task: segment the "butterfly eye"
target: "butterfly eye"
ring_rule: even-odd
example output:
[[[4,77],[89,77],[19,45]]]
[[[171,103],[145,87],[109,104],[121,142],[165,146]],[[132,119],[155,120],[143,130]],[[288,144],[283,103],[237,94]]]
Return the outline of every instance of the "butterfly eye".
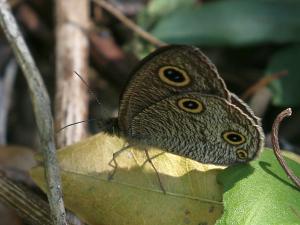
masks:
[[[223,133],[223,136],[224,140],[230,144],[235,145],[239,145],[245,142],[245,137],[237,132],[233,131],[227,131]]]
[[[185,71],[176,67],[172,66],[164,66],[159,69],[159,76],[161,80],[169,85],[178,87],[182,87],[187,85],[189,84],[191,80],[190,78]]]
[[[179,100],[178,103],[177,103],[180,108],[187,112],[195,113],[199,113],[203,111],[204,109],[203,104],[198,100],[193,99],[189,98],[183,98]]]
[[[236,152],[238,158],[243,160],[248,158],[248,154],[246,150],[242,149],[238,149]]]

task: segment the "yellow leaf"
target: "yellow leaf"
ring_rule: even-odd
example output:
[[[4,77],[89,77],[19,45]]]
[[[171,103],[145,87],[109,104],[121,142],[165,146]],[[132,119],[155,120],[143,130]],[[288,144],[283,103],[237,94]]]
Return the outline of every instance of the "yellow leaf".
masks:
[[[113,171],[113,167],[109,165],[113,152],[116,152],[126,145],[123,139],[100,133],[74,145],[65,148],[58,151],[58,156],[61,172],[65,206],[90,225],[120,225],[124,224],[137,225],[156,225],[213,224],[221,216],[223,208],[221,187],[216,183],[216,176],[224,167],[203,164],[156,149],[150,149],[149,153],[162,181],[167,193],[163,193],[159,185],[157,175],[151,165],[147,160],[145,153],[138,149],[129,148],[118,155],[116,159],[118,167],[112,180],[108,180],[108,175]],[[37,167],[31,170],[32,177],[41,188],[45,190],[44,172],[42,167]]]

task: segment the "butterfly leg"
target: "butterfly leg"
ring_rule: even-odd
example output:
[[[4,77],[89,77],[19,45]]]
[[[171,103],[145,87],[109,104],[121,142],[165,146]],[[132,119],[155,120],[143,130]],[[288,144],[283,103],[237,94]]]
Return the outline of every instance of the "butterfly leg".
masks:
[[[144,149],[147,159],[155,171],[159,182],[160,187],[164,194],[166,194],[165,188],[164,188],[159,174],[152,161],[150,157],[147,149]]]
[[[117,167],[118,169],[118,164],[116,160],[116,159],[121,152],[122,154],[122,152],[130,147],[130,145],[128,145],[121,148],[121,149],[116,152],[113,153],[113,157],[112,158],[109,162],[108,164],[112,167],[113,167],[113,171],[108,175],[108,180],[112,180],[116,172]]]
[[[160,152],[162,153],[157,154],[154,156],[150,157],[150,160],[152,160],[156,158],[156,157],[160,157],[159,156],[164,154],[164,152]],[[148,159],[141,165],[144,166],[149,160]]]

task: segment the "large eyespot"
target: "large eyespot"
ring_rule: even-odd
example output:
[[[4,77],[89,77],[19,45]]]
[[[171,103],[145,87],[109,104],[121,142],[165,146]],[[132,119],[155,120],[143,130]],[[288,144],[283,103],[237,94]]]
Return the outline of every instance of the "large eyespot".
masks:
[[[237,149],[236,152],[237,157],[242,160],[244,160],[248,158],[248,152],[244,149]]]
[[[181,98],[183,99],[179,99],[177,103],[180,108],[187,112],[195,113],[199,113],[203,111],[204,109],[203,104],[198,100],[190,98]]]
[[[239,133],[234,131],[227,131],[222,134],[222,135],[225,141],[230,144],[235,145],[239,145],[245,142],[245,137]]]
[[[161,80],[167,84],[172,86],[181,87],[185,86],[189,84],[191,80],[190,78],[185,71],[176,67],[172,66],[164,66],[159,69],[159,76]]]

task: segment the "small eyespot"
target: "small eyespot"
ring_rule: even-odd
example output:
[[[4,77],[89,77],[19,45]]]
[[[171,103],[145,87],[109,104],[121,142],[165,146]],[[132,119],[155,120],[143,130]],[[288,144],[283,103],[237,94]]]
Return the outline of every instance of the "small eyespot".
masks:
[[[239,159],[244,160],[248,158],[248,152],[246,150],[242,149],[237,149],[236,152],[237,156]]]
[[[239,133],[234,131],[227,131],[222,134],[222,135],[225,141],[230,144],[235,145],[239,145],[245,142],[245,137]]]
[[[164,66],[159,69],[159,76],[161,80],[167,84],[172,86],[179,87],[187,86],[191,81],[190,77],[189,77],[185,71],[176,67],[172,66]]]
[[[181,98],[183,99],[179,99],[177,103],[179,107],[180,108],[187,112],[195,113],[199,113],[203,111],[204,109],[203,104],[198,100],[190,98]]]

